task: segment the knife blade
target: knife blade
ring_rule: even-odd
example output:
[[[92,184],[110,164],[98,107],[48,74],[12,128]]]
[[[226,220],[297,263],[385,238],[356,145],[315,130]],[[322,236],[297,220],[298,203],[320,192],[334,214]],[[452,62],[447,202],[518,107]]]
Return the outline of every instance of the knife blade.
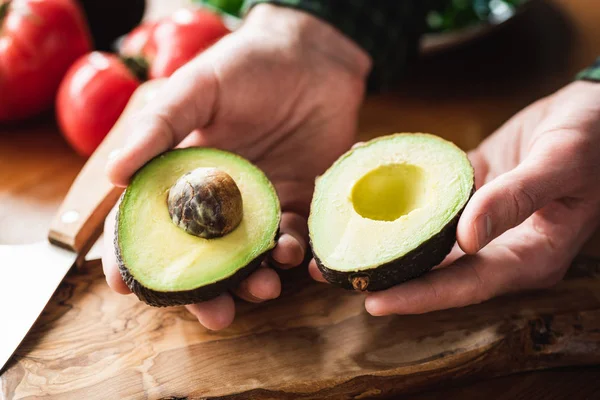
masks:
[[[29,245],[15,246],[0,246],[0,258],[2,262],[0,286],[0,317],[3,326],[0,333],[0,370],[4,366],[36,320],[40,314],[43,308],[75,261],[77,253],[50,244],[49,242],[40,242]]]
[[[120,117],[105,139],[87,162],[75,180],[51,224],[47,241],[24,245],[0,245],[0,340],[0,369],[1,371],[42,312],[60,283],[72,266],[84,260],[84,256],[101,232],[102,223],[116,202],[122,190],[112,186],[104,174],[104,167],[112,151],[123,146],[127,136],[128,124],[134,114],[146,105],[161,87],[165,80],[154,80],[142,84],[134,93]]]

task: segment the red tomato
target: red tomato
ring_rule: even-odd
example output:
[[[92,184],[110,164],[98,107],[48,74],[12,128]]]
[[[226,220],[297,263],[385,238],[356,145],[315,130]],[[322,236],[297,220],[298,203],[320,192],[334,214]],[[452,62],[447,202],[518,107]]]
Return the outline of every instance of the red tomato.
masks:
[[[124,109],[129,99],[141,82],[136,78],[117,56],[108,53],[92,52],[78,59],[68,71],[59,88],[56,107],[57,120],[66,139],[77,152],[85,156],[90,156],[107,134],[115,123]]]
[[[139,56],[143,57],[149,65],[148,75],[149,79],[168,77],[180,67],[221,38],[230,32],[218,15],[205,9],[198,9],[194,10],[183,8],[178,10],[168,17],[151,24],[144,24],[137,28],[128,35],[124,41],[120,51],[124,55],[134,57]]]
[[[156,26],[156,22],[147,22],[138,26],[126,35],[121,45],[120,53],[126,55],[137,56],[143,54],[144,48],[148,42]]]
[[[92,46],[90,37],[82,11],[74,0],[9,0],[4,2],[0,0],[0,122],[20,119],[34,115],[51,107],[60,81],[71,64],[80,56],[91,50]]]

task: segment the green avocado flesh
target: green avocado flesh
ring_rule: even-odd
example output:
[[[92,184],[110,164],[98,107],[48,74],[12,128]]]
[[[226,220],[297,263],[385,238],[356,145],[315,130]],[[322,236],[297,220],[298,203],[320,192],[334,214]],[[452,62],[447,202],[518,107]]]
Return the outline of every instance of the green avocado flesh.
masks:
[[[311,206],[309,228],[312,249],[318,266],[326,279],[347,289],[380,290],[424,273],[439,263],[450,250],[456,239],[456,224],[473,191],[474,185],[473,169],[465,153],[453,144],[436,136],[427,134],[396,134],[373,140],[346,153],[317,181]]]
[[[189,148],[170,151],[152,160],[136,173],[125,193],[119,206],[116,230],[116,250],[122,275],[129,287],[143,300],[152,305],[160,306],[192,303],[214,297],[240,280],[243,268],[256,268],[266,253],[274,247],[280,220],[280,205],[274,188],[266,176],[255,166],[248,161],[232,153],[208,148]],[[173,223],[167,207],[168,191],[183,174],[201,167],[218,168],[231,176],[241,192],[243,204],[243,217],[238,226],[231,232],[221,237],[208,239],[192,235]],[[232,279],[236,282],[227,282]]]

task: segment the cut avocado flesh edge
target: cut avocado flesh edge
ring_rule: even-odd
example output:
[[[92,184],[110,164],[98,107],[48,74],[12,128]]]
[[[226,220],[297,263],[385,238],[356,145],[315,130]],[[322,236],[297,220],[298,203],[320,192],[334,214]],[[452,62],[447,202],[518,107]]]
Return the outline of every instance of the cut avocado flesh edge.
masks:
[[[313,252],[324,275],[339,281],[344,276],[358,276],[356,272],[373,272],[386,267],[383,286],[391,286],[390,275],[395,279],[405,280],[429,269],[442,260],[455,242],[455,231],[459,216],[473,192],[474,180],[472,167],[465,153],[453,144],[433,135],[423,134],[396,134],[371,141],[346,153],[317,181],[309,221],[309,231]],[[406,273],[391,271],[409,265]],[[451,236],[441,240],[438,235]],[[436,242],[440,243],[434,247],[427,245]]]
[[[188,302],[213,297],[219,293],[214,289],[223,290],[222,282],[244,275],[241,270],[248,267],[256,268],[264,254],[274,247],[280,219],[280,206],[275,190],[265,175],[258,168],[239,156],[221,150],[202,148],[191,148],[171,151],[158,156],[143,167],[133,178],[120,203],[116,231],[117,253],[122,273],[133,286],[147,289],[157,293],[191,293]],[[188,234],[173,223],[166,205],[168,190],[182,174],[200,167],[219,168],[230,175],[239,187],[243,201],[243,219],[235,230],[220,238],[206,239]],[[198,289],[209,288],[210,294],[205,296]]]

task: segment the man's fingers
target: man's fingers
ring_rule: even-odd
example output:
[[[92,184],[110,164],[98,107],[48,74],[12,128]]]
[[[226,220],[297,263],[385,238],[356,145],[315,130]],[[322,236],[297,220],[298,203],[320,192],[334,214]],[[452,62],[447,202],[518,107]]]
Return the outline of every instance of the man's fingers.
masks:
[[[451,251],[439,265],[434,268],[444,268],[450,265],[460,258],[465,255],[465,254],[460,248],[457,244],[455,244],[452,249]]]
[[[587,221],[593,213],[583,209],[571,209],[558,202],[554,202],[535,214],[520,226],[504,234],[476,255],[464,256],[448,267],[433,270],[420,278],[404,283],[387,290],[369,294],[365,304],[367,311],[373,315],[404,314],[415,314],[475,304],[501,294],[522,290],[548,287],[559,281],[565,273],[567,266],[595,227]]]
[[[280,236],[277,245],[271,253],[271,259],[275,265],[283,269],[295,267],[301,264],[304,258],[307,247],[307,238],[308,236],[307,223],[305,218],[293,212],[283,212],[280,227]]]
[[[279,277],[275,271],[267,267],[262,267],[253,273],[236,288],[234,292],[238,297],[250,302],[257,303],[277,298],[281,293],[281,283]]]
[[[315,280],[319,282],[327,283],[327,281],[323,276],[321,272],[318,268],[316,261],[312,259],[309,264],[309,273],[311,277]]]
[[[273,264],[279,268],[284,269],[292,268],[298,266],[303,261],[305,252],[303,242],[301,242],[292,235],[287,233],[282,233],[278,240],[277,245],[271,254]]]
[[[387,290],[369,294],[365,302],[365,306],[368,312],[375,316],[380,316],[392,314],[419,314],[444,309],[460,307],[478,303],[511,290],[517,285],[521,285],[525,283],[518,280],[527,278],[522,274],[525,267],[536,268],[540,266],[525,265],[524,261],[504,246],[498,246],[494,244],[475,255],[462,257],[453,264],[445,268],[436,269],[417,279],[399,285]]]
[[[473,267],[477,264],[474,259],[483,259],[484,255],[466,256],[456,265],[431,271],[422,277],[399,285],[385,291],[370,293],[365,300],[365,309],[374,316],[380,316],[392,314],[417,314],[442,309],[464,306],[485,300],[484,293],[484,284],[490,284],[482,279],[479,270]],[[491,291],[488,286],[485,290]]]
[[[132,292],[123,281],[118,268],[114,248],[114,236],[115,220],[116,206],[106,218],[104,228],[104,237],[102,261],[103,269],[106,280],[109,287],[118,293],[123,294],[128,294]]]
[[[457,230],[457,236],[460,247],[468,254],[474,254],[504,232],[520,224],[536,211],[544,206],[554,199],[561,197],[565,189],[562,179],[564,175],[555,168],[551,168],[546,163],[532,162],[524,162],[514,169],[500,176],[483,186],[473,195],[460,219]]]
[[[308,231],[306,215],[308,215],[310,201],[313,191],[313,185],[312,181],[295,180],[289,181],[283,181],[274,179],[274,182],[281,205],[283,211],[280,226],[280,234],[277,245],[270,254],[270,263],[282,269],[288,269],[300,265],[304,260],[305,255],[308,248]]]
[[[119,186],[125,186],[134,172],[156,155],[174,147],[192,131],[206,126],[212,118],[216,107],[218,84],[211,63],[200,57],[185,65],[168,79],[158,93],[130,124],[131,128],[131,136],[124,148],[114,154],[107,166],[107,173],[112,183]]]
[[[235,315],[235,304],[230,294],[226,293],[211,300],[204,302],[185,306],[188,311],[193,314],[204,327],[211,330],[220,330],[226,328],[233,322]]]

